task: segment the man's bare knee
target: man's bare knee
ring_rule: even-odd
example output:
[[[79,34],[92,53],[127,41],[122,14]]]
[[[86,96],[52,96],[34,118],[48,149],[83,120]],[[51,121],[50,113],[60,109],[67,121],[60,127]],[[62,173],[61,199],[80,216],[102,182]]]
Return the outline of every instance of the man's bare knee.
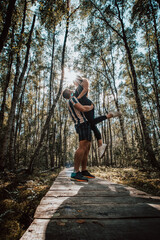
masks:
[[[79,147],[83,149],[86,153],[89,151],[90,147],[90,142],[87,140],[82,140],[84,141],[80,141]]]

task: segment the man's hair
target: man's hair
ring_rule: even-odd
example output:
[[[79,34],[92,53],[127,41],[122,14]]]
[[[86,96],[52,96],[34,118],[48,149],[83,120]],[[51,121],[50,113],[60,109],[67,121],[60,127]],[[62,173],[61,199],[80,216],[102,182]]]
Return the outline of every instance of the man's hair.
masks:
[[[70,94],[69,89],[65,89],[63,92],[63,94],[62,94],[65,99],[69,99],[70,98]]]

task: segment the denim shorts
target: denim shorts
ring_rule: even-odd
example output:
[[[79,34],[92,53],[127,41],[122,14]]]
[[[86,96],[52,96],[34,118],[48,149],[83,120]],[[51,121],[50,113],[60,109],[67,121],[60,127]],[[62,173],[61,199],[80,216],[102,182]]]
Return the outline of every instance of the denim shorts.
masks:
[[[78,132],[79,137],[79,141],[86,140],[88,140],[90,143],[92,138],[91,130],[91,126],[89,122],[84,122],[86,123],[82,123],[80,124],[75,126],[76,130],[77,134]]]

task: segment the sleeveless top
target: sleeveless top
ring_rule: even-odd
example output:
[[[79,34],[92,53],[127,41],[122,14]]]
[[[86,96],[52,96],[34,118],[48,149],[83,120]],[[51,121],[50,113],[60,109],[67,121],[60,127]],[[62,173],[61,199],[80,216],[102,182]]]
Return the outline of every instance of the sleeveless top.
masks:
[[[92,103],[92,101],[88,99],[87,94],[88,94],[88,90],[80,99],[78,99],[81,104],[84,105],[91,105]],[[83,90],[83,86],[79,84],[75,91],[74,96],[77,97],[78,97]]]
[[[75,96],[71,98],[70,98],[68,102],[68,105],[69,111],[73,121],[74,121],[75,125],[75,127],[80,125],[79,124],[85,123],[87,122],[87,118],[85,116],[83,112],[81,112],[74,107],[75,104],[79,102],[77,98]]]

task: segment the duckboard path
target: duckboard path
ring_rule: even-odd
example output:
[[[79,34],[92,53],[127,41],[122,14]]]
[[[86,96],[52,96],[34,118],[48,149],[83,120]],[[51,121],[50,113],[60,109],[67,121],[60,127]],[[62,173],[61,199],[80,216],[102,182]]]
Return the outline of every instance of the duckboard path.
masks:
[[[137,189],[120,184],[118,184],[99,178],[91,179],[88,183],[76,182],[70,180],[70,175],[74,168],[65,168],[58,176],[47,193],[42,199],[35,213],[33,222],[21,238],[21,240],[106,240],[156,240],[160,239],[160,197],[150,195]]]

